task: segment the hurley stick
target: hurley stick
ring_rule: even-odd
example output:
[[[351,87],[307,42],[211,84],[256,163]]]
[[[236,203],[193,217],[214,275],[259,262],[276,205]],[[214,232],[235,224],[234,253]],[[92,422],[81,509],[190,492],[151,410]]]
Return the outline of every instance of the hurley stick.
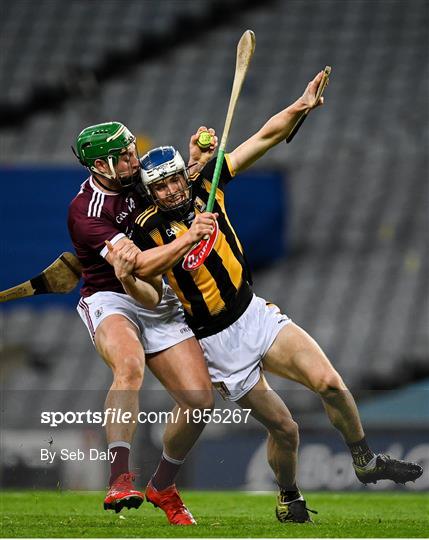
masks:
[[[238,98],[252,57],[255,49],[255,36],[254,32],[250,30],[246,30],[243,34],[237,46],[237,50],[236,65],[231,95],[222,136],[218,151],[214,173],[206,211],[212,213],[215,197],[217,187],[224,158],[225,150],[228,137]]]
[[[64,252],[49,266],[45,269],[37,276],[21,284],[0,292],[0,303],[8,301],[40,294],[55,293],[67,293],[73,290],[79,282],[81,275],[81,266],[76,256],[68,252]]]
[[[237,46],[236,66],[230,100],[227,113],[223,132],[218,152],[208,201],[206,209],[207,212],[212,212],[217,188],[224,158],[225,149],[236,105],[251,59],[255,49],[255,37],[254,32],[250,30],[246,30],[243,34]],[[201,240],[185,255],[182,266],[185,270],[190,271],[198,269],[204,262],[212,250],[217,238],[219,228],[217,223],[211,237],[207,236]]]
[[[329,76],[331,72],[331,66],[326,66],[320,83],[315,97],[315,104],[317,104],[322,95],[324,90],[329,82]],[[306,109],[299,118],[295,124],[286,138],[286,142],[290,143],[307,117],[311,109]]]

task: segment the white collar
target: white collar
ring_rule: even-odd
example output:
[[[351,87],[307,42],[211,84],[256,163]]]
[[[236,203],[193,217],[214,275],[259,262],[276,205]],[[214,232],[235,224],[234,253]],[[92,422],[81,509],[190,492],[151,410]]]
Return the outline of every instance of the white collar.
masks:
[[[89,184],[94,191],[97,192],[104,194],[102,195],[115,196],[120,195],[120,192],[109,192],[101,190],[96,184],[94,180],[92,174],[89,178]]]

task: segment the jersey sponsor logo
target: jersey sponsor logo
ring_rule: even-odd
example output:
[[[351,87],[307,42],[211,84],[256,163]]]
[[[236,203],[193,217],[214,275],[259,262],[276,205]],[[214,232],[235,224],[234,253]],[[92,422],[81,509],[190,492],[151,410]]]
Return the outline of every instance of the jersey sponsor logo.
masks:
[[[129,214],[129,212],[122,211],[119,215],[116,216],[116,222],[119,224],[123,222],[127,217]]]
[[[120,214],[116,216],[116,222],[119,224],[123,222],[130,214],[136,207],[135,201],[132,197],[128,197],[125,201],[127,205],[128,211],[124,211],[120,212]]]
[[[129,212],[131,212],[136,208],[136,204],[133,198],[131,197],[127,197],[125,202],[126,202],[128,209]]]
[[[181,228],[176,225],[173,225],[171,228],[167,229],[166,228],[166,233],[169,237],[173,236],[179,232],[180,232]]]
[[[94,314],[97,319],[100,318],[100,317],[103,313],[103,307],[99,307],[101,308],[97,308],[95,312],[94,313]]]
[[[203,239],[187,253],[182,264],[182,268],[187,271],[191,271],[195,270],[202,265],[212,250],[215,243],[217,239],[219,231],[219,226],[217,220],[215,223],[215,229],[208,240]]]

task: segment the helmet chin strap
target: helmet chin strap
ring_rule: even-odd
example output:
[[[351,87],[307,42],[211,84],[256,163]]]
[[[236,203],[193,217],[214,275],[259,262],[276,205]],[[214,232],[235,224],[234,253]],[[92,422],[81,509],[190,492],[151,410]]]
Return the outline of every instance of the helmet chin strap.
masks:
[[[93,170],[97,173],[97,176],[93,174],[93,177],[96,183],[106,190],[113,193],[118,193],[128,189],[134,186],[133,182],[125,185],[121,183],[120,179],[117,178],[113,179],[110,175],[106,175],[102,174],[94,168]],[[110,180],[114,180],[117,184],[118,185],[118,189],[114,189],[105,185],[98,177],[99,176],[106,178]]]
[[[108,156],[108,162],[111,173],[111,178],[109,179],[116,180],[117,180],[117,174],[114,168],[113,160],[112,156]]]
[[[100,176],[114,182],[118,184],[118,189],[113,189],[106,186],[98,177],[94,176],[95,181],[102,187],[108,191],[115,193],[117,193],[123,190],[132,186],[134,182],[130,182],[124,185],[121,181],[121,177],[117,173],[114,167],[113,159],[110,155],[107,160],[111,174],[99,171],[95,166],[90,167],[90,170]],[[135,175],[130,175],[132,176],[122,178],[134,178]]]
[[[93,176],[96,183],[106,190],[113,193],[118,193],[123,189],[119,181],[118,182],[117,174],[114,168],[113,161],[112,157],[110,155],[107,160],[111,174],[106,173],[102,173],[94,166],[91,167],[91,171],[97,174],[97,176]],[[113,189],[105,185],[98,177],[99,175],[109,180],[115,181],[119,184],[118,189]]]
[[[109,174],[105,174],[100,172],[96,167],[93,166],[89,169],[94,173],[93,177],[96,183],[100,186],[107,191],[114,193],[119,193],[121,190],[119,185],[119,189],[111,189],[113,188],[107,186],[100,180],[99,176],[103,177],[109,180],[116,180],[116,178]]]
[[[93,177],[96,183],[100,186],[107,191],[114,193],[118,193],[123,190],[119,189],[113,189],[109,187],[108,187],[95,175],[93,175]],[[97,174],[99,174],[98,172]]]

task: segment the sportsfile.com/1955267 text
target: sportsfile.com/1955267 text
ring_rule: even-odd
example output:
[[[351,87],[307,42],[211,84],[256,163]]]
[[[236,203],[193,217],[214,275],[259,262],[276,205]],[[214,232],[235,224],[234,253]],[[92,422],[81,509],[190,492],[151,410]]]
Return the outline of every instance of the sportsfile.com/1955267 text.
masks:
[[[130,411],[125,411],[120,408],[108,408],[103,411],[93,411],[89,410],[83,411],[45,411],[41,412],[40,420],[41,424],[45,424],[51,427],[57,427],[64,424],[70,425],[79,424],[97,424],[103,427],[109,424],[128,424],[132,423],[147,424],[158,424],[177,423],[182,416],[189,423],[197,423],[201,422],[219,424],[232,424],[247,423],[251,410],[249,409],[183,409],[179,407],[173,411],[141,411],[134,417]]]

